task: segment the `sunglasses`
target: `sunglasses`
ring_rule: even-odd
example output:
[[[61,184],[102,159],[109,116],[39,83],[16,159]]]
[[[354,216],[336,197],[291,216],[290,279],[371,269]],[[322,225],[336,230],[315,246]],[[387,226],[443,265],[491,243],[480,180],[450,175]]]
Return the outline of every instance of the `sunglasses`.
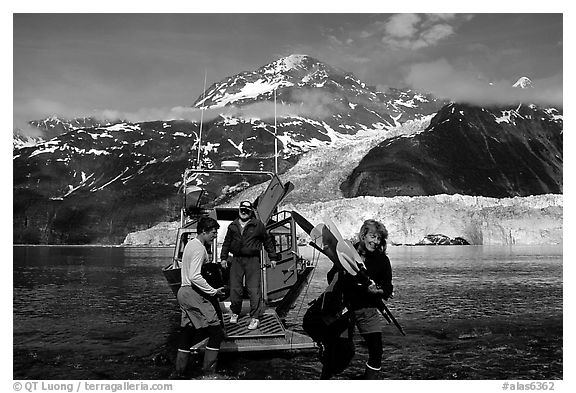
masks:
[[[252,210],[248,209],[239,209],[240,211],[240,213],[247,214],[251,214],[252,212]]]

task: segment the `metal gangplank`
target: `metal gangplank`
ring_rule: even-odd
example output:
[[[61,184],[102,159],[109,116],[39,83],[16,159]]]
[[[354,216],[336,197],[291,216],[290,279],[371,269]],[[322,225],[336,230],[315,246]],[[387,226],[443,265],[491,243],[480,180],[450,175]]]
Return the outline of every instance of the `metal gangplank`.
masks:
[[[286,329],[274,309],[267,309],[261,317],[259,327],[253,330],[246,329],[251,319],[248,313],[249,305],[248,300],[244,300],[241,314],[236,324],[230,324],[230,317],[229,302],[221,302],[221,308],[223,312],[223,318],[226,337],[222,343],[220,349],[221,352],[246,352],[311,349],[318,347],[309,336]],[[191,348],[193,350],[202,351],[207,341],[207,339],[198,343]]]

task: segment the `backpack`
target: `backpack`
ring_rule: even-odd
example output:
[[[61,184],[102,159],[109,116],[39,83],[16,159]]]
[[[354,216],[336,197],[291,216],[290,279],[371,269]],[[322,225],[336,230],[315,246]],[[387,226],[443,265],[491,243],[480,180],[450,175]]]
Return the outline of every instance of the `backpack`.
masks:
[[[327,290],[311,303],[303,318],[303,330],[317,343],[320,348],[319,358],[323,366],[322,375],[329,376],[341,372],[347,367],[354,355],[355,351],[352,335],[352,329],[351,312],[347,310],[344,304],[342,292],[338,290],[337,283],[337,275],[336,275]]]
[[[304,315],[302,326],[304,331],[317,343],[322,343],[333,340],[338,337],[348,329],[350,322],[349,313],[345,308],[341,302],[338,295],[328,291],[323,293],[316,299],[310,303],[310,306]]]

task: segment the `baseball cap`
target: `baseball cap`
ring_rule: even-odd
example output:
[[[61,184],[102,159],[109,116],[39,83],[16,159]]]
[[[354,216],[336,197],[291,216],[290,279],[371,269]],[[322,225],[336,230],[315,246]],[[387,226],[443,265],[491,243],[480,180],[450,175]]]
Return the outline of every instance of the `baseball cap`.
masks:
[[[253,211],[253,206],[251,202],[247,201],[241,201],[239,209],[242,210],[248,210]]]

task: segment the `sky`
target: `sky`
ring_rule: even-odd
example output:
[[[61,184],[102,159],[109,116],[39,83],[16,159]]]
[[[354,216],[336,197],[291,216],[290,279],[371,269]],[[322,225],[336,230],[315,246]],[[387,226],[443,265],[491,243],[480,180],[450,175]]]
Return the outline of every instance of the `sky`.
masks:
[[[357,13],[353,12],[327,13],[266,12],[196,13],[48,13],[40,7],[40,12],[13,12],[13,105],[14,127],[22,126],[28,121],[54,115],[65,117],[93,116],[100,117],[121,117],[139,121],[162,117],[178,108],[191,106],[203,92],[205,77],[207,86],[243,71],[251,71],[289,54],[306,54],[330,65],[351,72],[364,82],[384,90],[388,87],[408,87],[445,98],[483,103],[496,99],[505,100],[509,86],[522,76],[529,77],[538,89],[537,100],[562,106],[563,66],[563,15],[559,13]],[[507,88],[500,91],[486,88],[491,84]]]

